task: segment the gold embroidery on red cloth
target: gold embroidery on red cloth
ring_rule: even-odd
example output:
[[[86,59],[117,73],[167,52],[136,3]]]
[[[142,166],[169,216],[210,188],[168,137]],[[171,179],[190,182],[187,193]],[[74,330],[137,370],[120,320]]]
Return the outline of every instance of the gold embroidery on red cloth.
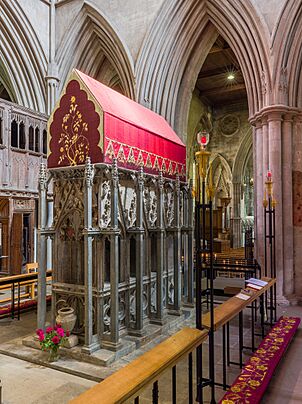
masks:
[[[180,176],[185,176],[185,165],[169,159],[166,159],[148,151],[142,150],[134,146],[130,146],[126,144],[120,142],[106,137],[107,142],[107,148],[105,152],[105,155],[112,159],[115,157],[122,163],[128,163],[143,167],[151,168],[158,171],[162,171],[169,174],[169,175],[180,174]],[[135,157],[134,150],[138,152],[137,161]],[[118,150],[117,157],[114,151],[115,146]],[[125,150],[129,149],[128,157],[126,157]],[[154,159],[153,166],[152,164],[151,155]],[[162,162],[160,167],[160,158]]]
[[[114,147],[113,149],[112,141],[110,140],[107,147],[106,152],[105,154],[111,159],[115,158]]]
[[[148,168],[152,168],[152,163],[150,154],[148,152],[146,163],[146,167]]]
[[[123,145],[120,145],[120,146],[117,156],[118,161],[122,162],[123,163],[127,162],[126,161],[126,159],[124,151]]]
[[[266,339],[260,349],[259,347],[252,358],[250,358],[250,362],[245,367],[235,383],[230,388],[230,389],[222,400],[222,404],[242,404],[244,398],[244,403],[250,403],[248,397],[252,397],[254,392],[262,385],[267,375],[271,359],[277,354],[277,352],[281,347],[284,342],[284,336],[289,332],[288,327],[293,328],[296,320],[285,317],[279,321],[279,326],[274,328],[271,333]]]
[[[58,166],[67,159],[71,167],[85,162],[86,158],[89,154],[89,142],[84,133],[88,131],[88,124],[83,121],[82,113],[78,110],[78,106],[76,103],[76,97],[72,96],[70,100],[71,103],[69,113],[65,114],[63,118],[62,127],[62,131],[58,143],[62,145],[59,150],[60,152],[60,156],[58,162]]]
[[[141,167],[145,166],[144,165],[144,161],[142,152],[140,150],[136,164]]]
[[[169,175],[173,175],[174,174],[172,162],[170,160],[169,168],[168,169],[168,173]]]
[[[129,152],[127,161],[128,163],[136,165],[136,162],[134,154],[133,149],[134,148],[130,147],[130,152]]]
[[[159,171],[160,169],[157,155],[154,162],[153,169],[154,169]]]

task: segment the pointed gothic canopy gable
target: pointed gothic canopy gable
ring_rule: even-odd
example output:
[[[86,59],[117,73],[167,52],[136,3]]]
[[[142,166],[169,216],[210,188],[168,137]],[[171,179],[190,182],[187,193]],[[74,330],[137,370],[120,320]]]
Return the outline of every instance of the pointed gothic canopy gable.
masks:
[[[119,166],[135,169],[143,166],[145,172],[157,174],[160,169],[167,176],[174,176],[178,173],[184,179],[186,171],[185,163],[186,155],[186,150],[185,146],[164,118],[79,71],[75,69],[69,78],[58,103],[49,120],[49,144],[48,167],[53,168],[80,165],[84,164],[87,156],[91,158],[92,163],[111,163],[113,158],[117,158]]]

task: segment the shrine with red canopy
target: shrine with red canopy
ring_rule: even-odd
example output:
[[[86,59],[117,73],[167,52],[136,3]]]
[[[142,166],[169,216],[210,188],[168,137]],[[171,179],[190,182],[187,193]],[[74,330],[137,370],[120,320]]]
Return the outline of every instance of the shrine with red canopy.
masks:
[[[118,160],[119,166],[132,169],[143,167],[145,172],[156,174],[160,171],[166,176],[174,177],[178,174],[184,181],[186,169],[186,147],[164,118],[150,110],[77,70],[74,70],[65,88],[64,93],[51,117],[49,127],[49,147],[48,164],[49,168],[72,166],[84,164],[86,157],[90,157],[92,163],[111,163],[114,157]]]
[[[146,333],[146,328],[150,323],[165,324],[168,313],[179,316],[182,312],[182,303],[193,303],[193,207],[191,186],[186,183],[186,147],[164,118],[79,71],[74,69],[49,120],[48,131],[48,168],[41,166],[40,179],[40,245],[39,266],[42,272],[47,267],[45,250],[48,237],[52,239],[52,262],[53,274],[52,297],[52,314],[53,322],[61,306],[74,308],[77,318],[73,331],[82,345],[82,354],[90,354],[101,347],[115,351],[122,347],[123,338],[128,335],[139,337]],[[51,224],[46,221],[47,189],[51,181],[53,192],[53,218]],[[40,302],[38,318],[41,328],[46,317]]]

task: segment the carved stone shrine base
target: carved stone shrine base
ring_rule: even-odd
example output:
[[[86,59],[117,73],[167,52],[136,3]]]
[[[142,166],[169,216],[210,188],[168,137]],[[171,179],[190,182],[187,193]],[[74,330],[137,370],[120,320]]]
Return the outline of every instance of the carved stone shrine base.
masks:
[[[99,349],[95,350],[85,349],[87,347],[78,345],[70,348],[63,346],[60,349],[60,356],[61,360],[73,358],[78,361],[84,362],[100,366],[109,366],[119,359],[127,355],[148,344],[152,344],[156,343],[158,337],[161,339],[169,335],[170,330],[176,330],[182,328],[184,325],[184,321],[189,319],[194,316],[195,311],[188,308],[183,310],[180,316],[170,315],[168,314],[165,318],[165,325],[152,324],[151,323],[144,325],[145,335],[141,336],[125,335],[121,337],[119,345],[108,344],[105,350],[105,346],[103,346]],[[35,348],[35,350],[41,350],[39,343],[33,335],[22,339],[22,344],[28,347]],[[70,337],[77,337],[73,335]]]

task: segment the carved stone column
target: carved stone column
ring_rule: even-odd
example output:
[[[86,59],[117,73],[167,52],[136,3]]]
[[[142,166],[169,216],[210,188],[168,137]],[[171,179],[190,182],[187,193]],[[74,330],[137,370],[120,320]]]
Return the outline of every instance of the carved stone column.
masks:
[[[268,123],[267,118],[265,115],[262,119],[262,127],[263,151],[263,170],[264,182],[265,180],[265,176],[267,172],[269,169],[269,142],[268,127]]]
[[[293,114],[286,114],[283,116],[282,129],[282,191],[283,203],[282,207],[283,217],[283,233],[284,235],[283,240],[284,248],[283,273],[284,281],[283,292],[286,298],[291,297],[294,292],[294,243],[293,236],[294,238],[293,229],[293,177],[292,173],[293,161]]]
[[[302,302],[302,248],[301,250],[302,242],[302,205],[301,200],[302,178],[302,135],[301,137],[302,129],[302,115],[297,115],[294,120],[293,137],[292,169],[293,183],[293,215],[294,255],[294,292],[299,302]]]
[[[165,231],[164,226],[164,195],[163,197],[164,189],[163,176],[160,171],[158,178],[158,182],[157,189],[158,194],[157,198],[158,202],[157,209],[158,207],[157,220],[157,255],[156,259],[157,263],[156,288],[156,313],[155,318],[151,321],[162,325],[164,322],[163,297],[163,277],[165,257],[166,253],[164,249],[164,235]]]
[[[271,170],[274,183],[273,189],[274,193],[274,198],[277,200],[276,213],[276,267],[278,280],[277,285],[277,293],[279,297],[283,296],[283,292],[282,288],[283,282],[283,269],[284,271],[283,256],[283,204],[282,200],[283,198],[282,187],[283,183],[282,172],[282,144],[281,140],[282,120],[282,111],[273,111],[268,113],[269,156],[269,169]],[[264,173],[265,178],[266,173]],[[284,181],[288,179],[284,179]]]
[[[111,218],[110,241],[110,313],[110,342],[104,342],[104,345],[110,349],[116,350],[120,347],[119,328],[119,292],[118,288],[119,284],[119,237],[120,233],[118,225],[118,190],[119,178],[118,173],[117,160],[113,158],[113,162],[111,170]]]
[[[264,185],[263,170],[263,150],[262,127],[260,120],[256,122],[256,128],[254,128],[254,137],[253,141],[254,145],[254,170],[256,179],[256,183],[254,187],[255,191],[255,252],[255,256],[262,267],[264,262],[264,232],[263,205]]]
[[[135,231],[136,235],[136,290],[135,294],[136,298],[136,316],[135,329],[128,332],[139,336],[143,335],[143,279],[145,262],[145,258],[144,253],[145,253],[144,242],[143,212],[144,179],[143,169],[142,166],[137,174],[136,195],[136,227]]]
[[[11,121],[12,117],[11,116],[12,108],[8,108],[10,109],[5,109],[4,114],[4,124],[3,143],[6,147],[6,148],[2,150],[3,156],[3,160],[6,164],[3,164],[3,179],[2,179],[4,187],[8,187],[10,185],[11,179],[11,171],[12,173],[11,167],[12,157],[11,155],[12,153],[10,145],[11,133]]]
[[[38,328],[45,329],[46,317],[46,277],[47,255],[47,244],[45,232],[47,223],[47,190],[48,186],[47,179],[47,174],[46,165],[42,162],[40,166],[39,179],[39,201],[38,224],[38,262],[39,266],[38,277],[38,292],[37,325]]]
[[[45,78],[47,87],[47,113],[50,115],[54,108],[58,95],[58,88],[59,84],[58,69],[57,64],[55,59],[56,41],[56,11],[55,6],[56,0],[51,0],[49,10],[50,14],[49,19],[50,23],[49,25],[50,29],[49,36],[49,61],[47,69],[47,74]]]
[[[84,264],[85,302],[85,342],[82,351],[87,353],[91,353],[99,348],[99,341],[93,341],[93,295],[92,274],[93,270],[92,245],[93,240],[92,225],[92,192],[94,173],[94,168],[89,157],[87,157],[85,167],[85,186],[84,209],[84,228],[83,232],[84,240]]]
[[[181,293],[181,237],[180,214],[180,182],[179,177],[177,174],[174,189],[174,234],[173,238],[174,244],[174,266],[173,264],[174,270],[174,296],[173,309],[168,311],[170,312],[168,313],[180,315]]]
[[[193,196],[192,192],[193,184],[192,180],[190,180],[188,194],[188,220],[187,224],[188,226],[188,288],[187,303],[190,305],[194,305],[194,274],[193,253],[193,231],[194,227],[193,222],[194,211],[193,206]]]
[[[241,205],[241,188],[242,184],[239,182],[235,182],[237,183],[233,183],[233,218],[231,219],[232,225],[232,248],[240,248],[242,245],[242,230],[241,213],[240,209]]]
[[[50,237],[48,237],[47,242],[47,269],[51,269],[53,268],[52,261],[52,238]],[[53,203],[52,201],[48,201],[48,213],[47,224],[47,228],[51,228],[52,227],[53,217]]]

